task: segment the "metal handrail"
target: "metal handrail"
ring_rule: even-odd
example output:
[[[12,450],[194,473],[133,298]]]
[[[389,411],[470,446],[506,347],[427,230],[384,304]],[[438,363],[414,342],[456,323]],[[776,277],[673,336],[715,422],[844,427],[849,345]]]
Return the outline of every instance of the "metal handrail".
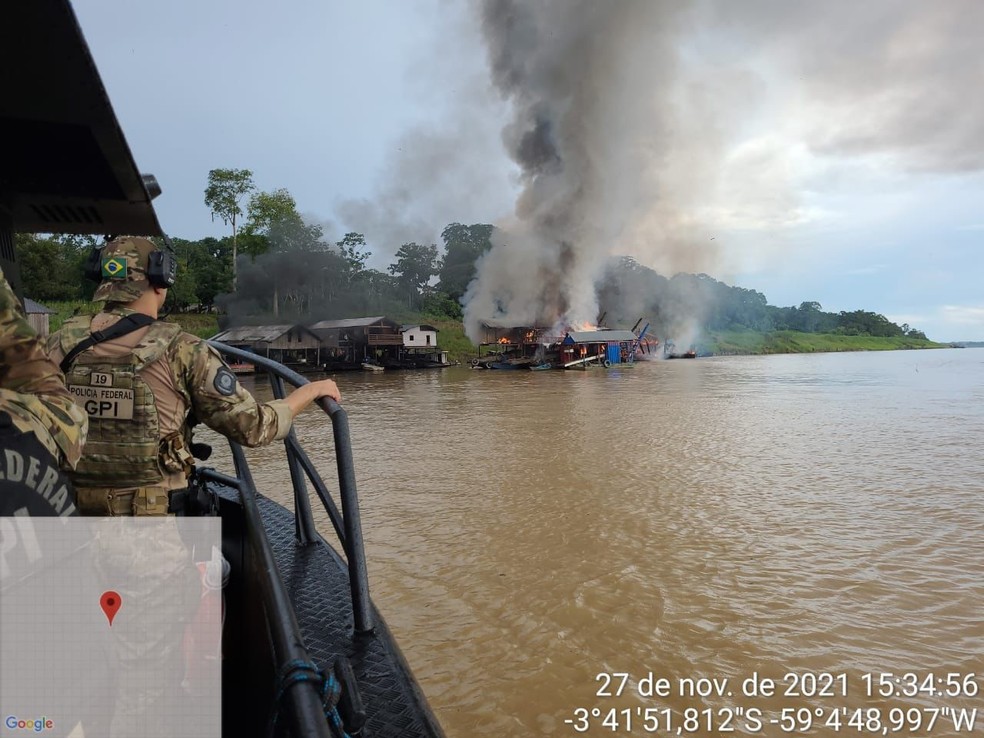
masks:
[[[341,516],[333,502],[323,481],[299,443],[292,428],[284,441],[295,494],[295,530],[300,543],[304,546],[317,538],[308,496],[303,481],[305,475],[310,480],[323,504],[337,534],[347,560],[355,630],[359,634],[373,631],[374,621],[370,600],[367,569],[347,414],[341,406],[331,398],[320,398],[316,402],[329,417],[332,423],[341,505]],[[310,382],[305,377],[268,358],[214,341],[208,344],[224,355],[255,366],[269,373],[275,397],[282,399],[286,394],[284,381],[298,388]],[[235,456],[237,446],[242,451],[238,444],[229,441]]]
[[[259,571],[268,575],[257,577],[267,612],[275,663],[278,673],[287,664],[310,663],[310,658],[300,635],[300,630],[284,584],[278,574],[273,552],[265,533],[256,500],[255,485],[241,446],[234,444],[232,449],[237,477],[231,477],[211,469],[201,469],[197,473],[203,480],[210,480],[237,490],[243,505],[247,545]],[[301,681],[285,690],[281,699],[285,701],[284,711],[278,703],[273,707],[274,715],[285,712],[290,724],[290,735],[312,738],[332,738],[325,718],[321,693],[314,683]]]

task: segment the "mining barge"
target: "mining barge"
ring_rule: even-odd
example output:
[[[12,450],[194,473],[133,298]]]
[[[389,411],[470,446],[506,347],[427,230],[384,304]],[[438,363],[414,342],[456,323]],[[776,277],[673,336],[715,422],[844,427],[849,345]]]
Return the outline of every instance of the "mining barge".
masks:
[[[486,341],[480,344],[479,356],[470,363],[476,369],[511,370],[583,369],[591,366],[610,367],[630,365],[639,360],[654,356],[658,340],[647,338],[648,324],[636,334],[641,319],[632,330],[593,328],[582,330],[569,329],[560,333],[554,328],[520,327],[501,327],[485,323]]]

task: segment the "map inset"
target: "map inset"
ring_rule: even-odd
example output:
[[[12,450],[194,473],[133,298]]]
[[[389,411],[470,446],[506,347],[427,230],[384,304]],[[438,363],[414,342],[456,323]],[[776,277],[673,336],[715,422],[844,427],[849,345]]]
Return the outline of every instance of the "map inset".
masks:
[[[168,736],[216,738],[221,735],[221,662],[222,584],[229,570],[220,553],[221,525],[219,518],[34,518],[14,516],[0,520],[0,738],[30,735],[113,738]]]

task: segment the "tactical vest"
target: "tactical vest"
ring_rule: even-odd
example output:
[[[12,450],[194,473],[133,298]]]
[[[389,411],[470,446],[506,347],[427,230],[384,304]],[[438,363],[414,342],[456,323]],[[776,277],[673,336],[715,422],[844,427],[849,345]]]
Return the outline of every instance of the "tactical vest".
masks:
[[[67,385],[75,400],[89,414],[89,432],[80,462],[71,477],[78,487],[106,487],[127,488],[159,484],[165,477],[160,451],[161,439],[159,419],[153,392],[140,372],[153,363],[162,359],[182,331],[179,325],[157,321],[150,325],[140,343],[128,353],[112,357],[96,357],[92,349],[83,352],[76,358],[66,374]],[[86,337],[75,330],[64,330],[60,347],[66,355]],[[78,328],[74,319],[66,324],[65,328]]]

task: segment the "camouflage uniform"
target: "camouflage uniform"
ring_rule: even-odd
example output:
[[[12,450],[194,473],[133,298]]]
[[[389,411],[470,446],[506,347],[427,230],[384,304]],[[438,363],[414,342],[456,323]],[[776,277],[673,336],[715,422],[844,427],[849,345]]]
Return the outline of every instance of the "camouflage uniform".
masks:
[[[19,302],[6,280],[0,272],[0,411],[9,415],[17,429],[23,432],[32,432],[51,454],[64,466],[74,468],[79,460],[86,437],[88,423],[86,415],[73,401],[65,386],[64,377],[57,365],[46,356],[42,348],[42,342],[21,313]]]
[[[79,354],[68,371],[68,387],[81,399],[85,392],[95,392],[93,376],[112,374],[114,386],[131,392],[132,420],[97,417],[90,409],[90,442],[73,477],[83,515],[159,515],[168,513],[168,492],[184,488],[193,463],[190,451],[191,417],[245,446],[260,446],[287,436],[293,416],[285,400],[258,403],[240,384],[216,351],[201,339],[183,332],[173,324],[157,322],[116,339],[103,342]],[[108,303],[103,312],[95,316],[80,316],[69,321],[48,340],[51,358],[57,362],[94,331],[104,330],[134,311],[122,306],[151,288],[145,274],[150,253],[156,249],[153,243],[143,238],[121,237],[104,247],[102,259],[104,280],[94,298]],[[145,448],[137,449],[133,439],[155,433],[158,450],[156,463],[148,467]],[[150,407],[141,408],[141,397],[150,388]]]

